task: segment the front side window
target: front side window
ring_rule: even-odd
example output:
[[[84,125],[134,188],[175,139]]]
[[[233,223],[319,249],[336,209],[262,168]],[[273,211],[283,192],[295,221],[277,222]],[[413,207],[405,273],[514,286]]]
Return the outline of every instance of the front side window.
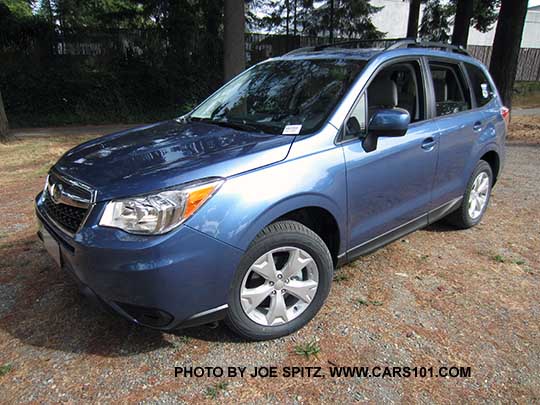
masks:
[[[442,116],[457,113],[471,109],[470,97],[462,75],[458,65],[450,64],[436,63],[430,62],[430,67],[434,88],[436,107],[436,112],[437,116]]]
[[[368,114],[370,119],[376,111],[380,109],[397,108],[405,109],[409,112],[412,123],[421,121],[425,119],[424,98],[421,70],[420,66],[418,62],[405,62],[391,65],[381,70],[370,84],[368,88]]]
[[[476,102],[478,107],[482,107],[491,101],[494,97],[494,93],[490,83],[483,71],[478,67],[468,63],[466,63],[465,66],[471,82],[472,90],[475,96]]]
[[[267,62],[245,72],[218,91],[193,111],[189,118],[195,120],[251,127],[265,132],[279,134],[303,134],[312,132],[320,128],[341,99],[346,93],[357,76],[365,65],[365,61],[353,60],[320,59],[322,60],[280,60]]]
[[[371,82],[354,106],[346,123],[345,139],[352,139],[366,134],[369,121],[378,110],[400,108],[409,111],[412,123],[421,121],[426,118],[425,113],[424,90],[420,64],[416,61],[413,62],[401,62],[393,64],[382,69]]]

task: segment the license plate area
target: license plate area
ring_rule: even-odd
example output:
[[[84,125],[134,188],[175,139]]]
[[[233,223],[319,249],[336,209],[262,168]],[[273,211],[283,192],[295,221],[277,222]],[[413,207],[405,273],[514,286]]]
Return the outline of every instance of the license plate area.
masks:
[[[45,249],[58,265],[61,267],[61,257],[59,244],[53,236],[49,233],[44,225],[43,225],[40,220],[39,225],[39,232],[41,236]]]

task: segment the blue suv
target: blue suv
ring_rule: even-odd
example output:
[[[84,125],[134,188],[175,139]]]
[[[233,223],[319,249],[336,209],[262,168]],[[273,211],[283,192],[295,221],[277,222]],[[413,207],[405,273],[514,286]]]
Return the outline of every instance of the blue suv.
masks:
[[[317,314],[329,293],[335,268],[444,217],[463,229],[480,223],[504,161],[506,128],[509,115],[486,68],[463,50],[445,45],[402,41],[384,49],[359,49],[337,46],[303,49],[258,64],[236,77],[184,117],[105,136],[82,144],[67,152],[51,169],[43,192],[35,198],[40,238],[60,266],[73,276],[85,295],[140,325],[167,330],[223,319],[236,332],[250,339],[271,339],[297,331]]]

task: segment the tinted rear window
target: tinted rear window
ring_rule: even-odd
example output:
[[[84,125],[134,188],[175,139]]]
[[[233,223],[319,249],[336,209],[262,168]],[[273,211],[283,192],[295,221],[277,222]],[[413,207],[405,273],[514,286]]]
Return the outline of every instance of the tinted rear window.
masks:
[[[478,107],[481,107],[490,102],[494,95],[494,93],[489,81],[484,73],[482,69],[481,69],[476,66],[466,63],[465,65],[471,82],[472,90],[475,96]]]
[[[468,110],[471,108],[470,95],[466,86],[461,70],[457,64],[448,63],[430,62],[430,68],[432,76],[435,95],[436,107],[437,116],[444,116]]]

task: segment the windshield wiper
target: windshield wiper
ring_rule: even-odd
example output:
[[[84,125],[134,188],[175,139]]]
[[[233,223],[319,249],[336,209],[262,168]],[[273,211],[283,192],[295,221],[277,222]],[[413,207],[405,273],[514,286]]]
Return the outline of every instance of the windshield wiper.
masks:
[[[224,120],[216,120],[208,118],[190,117],[189,119],[194,121],[207,123],[224,127],[227,127],[244,131],[253,132],[265,132],[260,128],[253,125],[243,123],[243,122]]]

